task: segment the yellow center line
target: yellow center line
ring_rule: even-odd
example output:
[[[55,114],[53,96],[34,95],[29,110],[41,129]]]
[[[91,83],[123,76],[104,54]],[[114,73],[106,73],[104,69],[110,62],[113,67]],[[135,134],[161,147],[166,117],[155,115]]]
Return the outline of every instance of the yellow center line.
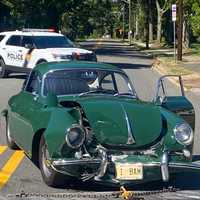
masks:
[[[23,151],[15,151],[4,166],[0,171],[0,189],[2,189],[4,185],[8,182],[9,179],[16,169],[23,159],[24,158],[24,154]]]
[[[0,154],[2,154],[6,151],[7,147],[8,146],[0,146]]]

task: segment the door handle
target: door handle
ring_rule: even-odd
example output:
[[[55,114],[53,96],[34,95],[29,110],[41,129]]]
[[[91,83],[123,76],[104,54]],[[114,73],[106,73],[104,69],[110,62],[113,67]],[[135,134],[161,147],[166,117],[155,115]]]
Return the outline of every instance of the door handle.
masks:
[[[18,50],[18,52],[22,52],[22,50]]]

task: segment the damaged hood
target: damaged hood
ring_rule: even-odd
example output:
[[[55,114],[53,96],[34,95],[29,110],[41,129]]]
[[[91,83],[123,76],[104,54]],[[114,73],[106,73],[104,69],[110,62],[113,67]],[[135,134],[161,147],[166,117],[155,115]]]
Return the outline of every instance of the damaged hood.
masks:
[[[77,101],[82,107],[86,115],[98,141],[102,144],[113,145],[117,146],[120,145],[125,145],[137,147],[147,145],[155,141],[160,135],[162,127],[162,122],[160,110],[159,108],[151,104],[144,103],[140,101],[132,99],[118,98],[114,97],[112,98],[94,97],[89,98],[81,98]]]

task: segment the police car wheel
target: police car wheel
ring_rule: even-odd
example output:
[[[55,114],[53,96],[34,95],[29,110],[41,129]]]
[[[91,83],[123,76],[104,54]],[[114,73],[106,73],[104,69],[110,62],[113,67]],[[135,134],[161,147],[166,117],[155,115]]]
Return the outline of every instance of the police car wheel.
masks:
[[[3,60],[1,58],[0,61],[0,78],[4,78],[7,77],[8,73],[7,75],[7,72],[5,68],[5,64]]]

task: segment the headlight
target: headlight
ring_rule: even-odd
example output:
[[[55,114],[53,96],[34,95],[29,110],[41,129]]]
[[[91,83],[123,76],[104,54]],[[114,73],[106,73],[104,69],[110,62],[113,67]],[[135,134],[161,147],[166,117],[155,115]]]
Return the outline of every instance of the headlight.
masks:
[[[97,62],[97,57],[95,53],[92,53],[92,61]]]
[[[60,59],[71,60],[72,58],[72,56],[71,55],[57,54],[53,53],[52,55],[54,58],[55,59]]]
[[[80,126],[79,125],[75,125],[73,126],[67,130],[66,139],[67,145],[72,148],[75,149],[76,149],[80,148],[83,144],[85,140],[85,136],[86,137],[84,129]]]
[[[193,131],[191,127],[187,124],[185,123],[181,123],[183,124],[176,125],[174,129],[174,131],[175,137],[178,143],[185,145],[190,145],[193,141]]]

